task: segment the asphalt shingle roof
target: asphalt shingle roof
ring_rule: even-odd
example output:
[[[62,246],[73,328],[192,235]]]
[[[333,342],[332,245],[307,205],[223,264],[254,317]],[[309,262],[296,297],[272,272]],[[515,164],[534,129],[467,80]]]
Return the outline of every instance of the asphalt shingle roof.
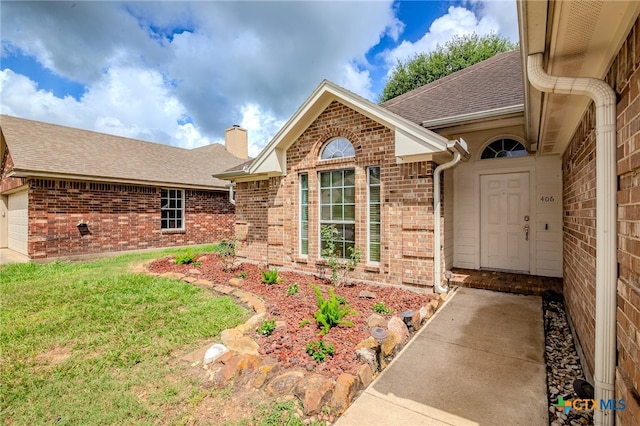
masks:
[[[0,126],[16,169],[32,172],[39,172],[90,177],[96,180],[107,179],[119,179],[149,182],[149,184],[173,184],[216,188],[223,189],[229,182],[212,177],[212,174],[220,173],[231,166],[242,164],[248,160],[238,158],[227,152],[222,144],[213,144],[194,149],[187,149],[62,126],[4,115],[0,115]]]
[[[381,106],[397,114],[418,124],[429,120],[440,119],[524,104],[521,57],[519,50],[512,50],[498,55],[447,76],[382,103]]]

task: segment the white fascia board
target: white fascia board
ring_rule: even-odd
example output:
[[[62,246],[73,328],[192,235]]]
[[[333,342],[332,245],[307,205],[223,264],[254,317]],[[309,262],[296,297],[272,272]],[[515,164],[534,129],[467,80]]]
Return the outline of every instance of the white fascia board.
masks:
[[[404,162],[412,158],[419,158],[428,155],[444,151],[447,149],[447,139],[432,132],[426,131],[432,134],[427,138],[423,135],[416,132],[411,132],[405,128],[395,127],[395,156]]]

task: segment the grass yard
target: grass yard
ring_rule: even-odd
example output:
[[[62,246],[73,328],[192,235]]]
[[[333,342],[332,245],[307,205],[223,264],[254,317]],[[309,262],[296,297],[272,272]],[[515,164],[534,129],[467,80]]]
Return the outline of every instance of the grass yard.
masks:
[[[1,418],[3,424],[29,425],[42,424],[72,425],[135,424],[186,424],[196,406],[207,394],[192,375],[184,374],[184,368],[175,358],[201,346],[224,330],[244,321],[250,314],[228,297],[214,297],[211,293],[183,282],[130,273],[129,265],[169,254],[183,254],[185,250],[170,250],[162,252],[128,255],[88,262],[8,265],[0,268],[0,368]],[[214,245],[192,251],[213,251]]]

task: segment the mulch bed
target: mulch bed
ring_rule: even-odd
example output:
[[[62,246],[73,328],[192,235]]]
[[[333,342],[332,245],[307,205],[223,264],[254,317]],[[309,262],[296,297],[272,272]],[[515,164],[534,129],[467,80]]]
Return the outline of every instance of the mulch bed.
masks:
[[[344,297],[347,304],[358,313],[349,315],[344,319],[353,322],[353,326],[340,325],[331,329],[323,338],[326,343],[331,343],[335,349],[335,355],[320,363],[315,362],[306,352],[307,344],[312,341],[318,341],[320,331],[313,315],[318,309],[316,295],[310,285],[317,285],[327,299],[330,280],[306,274],[290,272],[280,272],[281,282],[269,285],[262,282],[262,272],[268,268],[248,263],[243,263],[232,271],[224,271],[222,262],[217,254],[198,255],[199,266],[189,265],[176,265],[173,258],[164,258],[153,262],[147,266],[148,270],[155,273],[176,272],[194,276],[219,284],[228,284],[229,279],[245,274],[241,288],[257,295],[264,301],[267,307],[267,319],[286,322],[286,327],[279,328],[269,336],[262,336],[257,333],[253,336],[260,347],[259,351],[262,356],[274,358],[285,368],[297,368],[335,378],[343,372],[355,374],[360,363],[357,359],[354,348],[359,343],[370,336],[370,330],[365,321],[374,313],[373,305],[382,301],[386,307],[393,309],[390,314],[384,315],[387,319],[394,315],[399,315],[405,311],[417,311],[428,303],[432,295],[401,288],[360,283],[348,283],[335,288],[335,295]],[[299,293],[288,295],[289,285],[298,283]],[[364,298],[359,295],[365,290],[375,293],[375,298]],[[300,323],[305,320],[311,320],[301,328]],[[201,274],[189,274],[196,268]]]

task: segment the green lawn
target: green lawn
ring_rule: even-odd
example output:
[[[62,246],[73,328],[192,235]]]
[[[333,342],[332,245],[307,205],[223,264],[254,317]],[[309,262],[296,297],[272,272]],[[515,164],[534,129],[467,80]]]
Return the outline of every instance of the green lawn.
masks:
[[[180,254],[186,251],[172,250],[163,252],[128,255],[89,262],[9,265],[0,268],[0,367],[1,419],[3,424],[103,425],[108,424],[178,424],[186,422],[192,408],[203,397],[197,381],[185,374],[176,357],[201,346],[227,328],[232,327],[248,318],[248,312],[237,306],[230,297],[215,297],[210,293],[187,283],[128,272],[131,264],[170,254]],[[212,251],[214,246],[193,250]]]

